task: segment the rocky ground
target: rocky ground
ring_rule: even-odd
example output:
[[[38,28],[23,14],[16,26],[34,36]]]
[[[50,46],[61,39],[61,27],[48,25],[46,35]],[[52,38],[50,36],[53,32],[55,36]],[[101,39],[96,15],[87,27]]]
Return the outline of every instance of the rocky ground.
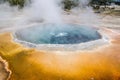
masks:
[[[120,10],[115,10],[117,11],[109,12],[107,14],[107,12],[103,14],[101,14],[101,22],[100,26],[112,29],[117,31],[120,32]]]
[[[120,9],[118,10],[113,11],[115,10],[112,11],[105,11],[101,13],[95,13],[95,16],[94,14],[92,18],[90,18],[91,16],[87,15],[88,18],[85,18],[85,22],[83,19],[84,19],[83,17],[81,21],[81,17],[80,19],[81,15],[77,16],[79,15],[69,14],[71,15],[65,15],[65,17],[68,17],[64,19],[68,22],[75,23],[85,24],[89,24],[87,25],[91,24],[95,26],[108,28],[116,31],[120,32]],[[93,18],[96,17],[98,18]],[[95,19],[97,20],[92,20]]]

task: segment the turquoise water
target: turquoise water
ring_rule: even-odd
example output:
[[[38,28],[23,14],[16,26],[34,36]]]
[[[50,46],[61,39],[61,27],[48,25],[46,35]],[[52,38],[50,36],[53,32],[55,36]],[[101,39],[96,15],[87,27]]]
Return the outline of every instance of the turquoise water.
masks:
[[[85,42],[90,42],[88,41],[96,40],[101,38],[101,36],[97,31],[97,30],[91,27],[81,25],[69,24],[40,24],[42,25],[38,25],[27,28],[22,29],[15,32],[15,35],[18,40],[20,40],[36,44],[77,44]]]

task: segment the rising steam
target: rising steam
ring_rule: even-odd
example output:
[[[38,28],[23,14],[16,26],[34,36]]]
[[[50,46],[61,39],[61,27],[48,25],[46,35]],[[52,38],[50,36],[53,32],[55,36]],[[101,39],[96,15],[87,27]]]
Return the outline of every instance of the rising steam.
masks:
[[[33,23],[61,23],[66,22],[62,19],[65,18],[61,15],[65,15],[63,13],[63,5],[61,5],[62,0],[32,0],[31,3],[32,4],[26,4],[26,6],[22,9],[18,9],[18,7],[11,7],[8,3],[0,4],[0,29],[5,29],[12,30],[20,28]],[[74,13],[77,13],[77,15],[79,19],[77,19],[81,22],[79,23],[86,24],[93,24],[98,22],[97,17],[94,13],[91,7],[88,7],[89,0],[79,0],[79,6],[75,8],[74,7],[71,11]]]

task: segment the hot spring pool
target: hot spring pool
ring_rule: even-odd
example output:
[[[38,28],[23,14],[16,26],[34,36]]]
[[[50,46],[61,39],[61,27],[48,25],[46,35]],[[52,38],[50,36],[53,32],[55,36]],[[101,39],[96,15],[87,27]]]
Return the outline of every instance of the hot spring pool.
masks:
[[[42,24],[44,25],[39,25],[27,28],[21,29],[22,30],[17,30],[15,33],[16,38],[19,40],[20,40],[36,44],[77,44],[85,42],[90,42],[88,41],[96,40],[101,38],[101,36],[97,30],[91,27],[77,25],[71,24],[63,24],[65,25],[61,24],[57,25],[58,24]]]
[[[40,49],[55,50],[75,50],[86,49],[90,49],[94,47],[96,47],[96,45],[102,45],[104,44],[104,40],[102,39],[102,35],[98,32],[98,28],[97,30],[96,28],[83,25],[71,24],[39,24],[25,28],[17,30],[14,33],[14,40],[29,47],[36,48],[36,47]]]

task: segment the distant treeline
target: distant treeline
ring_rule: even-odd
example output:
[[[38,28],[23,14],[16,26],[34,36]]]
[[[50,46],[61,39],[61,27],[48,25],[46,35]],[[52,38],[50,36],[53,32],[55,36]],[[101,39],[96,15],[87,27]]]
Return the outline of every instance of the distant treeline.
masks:
[[[24,5],[26,1],[27,0],[0,0],[0,3],[9,2],[11,6],[15,6],[24,7]]]
[[[64,4],[64,8],[69,10],[73,7],[74,7],[78,6],[78,2],[76,2],[80,0],[63,0],[62,4],[63,3]],[[109,5],[111,3],[116,2],[116,0],[91,0],[91,2],[87,5],[95,5],[93,4],[100,5]],[[0,2],[6,2],[6,1],[10,3],[10,4],[14,6],[15,5],[17,5],[21,7],[24,7],[24,5],[26,1],[26,0],[4,0],[0,0]],[[29,0],[27,0],[27,1],[31,1]]]
[[[91,4],[102,5],[110,5],[112,3],[119,4],[120,2],[120,0],[92,0],[91,3]]]

